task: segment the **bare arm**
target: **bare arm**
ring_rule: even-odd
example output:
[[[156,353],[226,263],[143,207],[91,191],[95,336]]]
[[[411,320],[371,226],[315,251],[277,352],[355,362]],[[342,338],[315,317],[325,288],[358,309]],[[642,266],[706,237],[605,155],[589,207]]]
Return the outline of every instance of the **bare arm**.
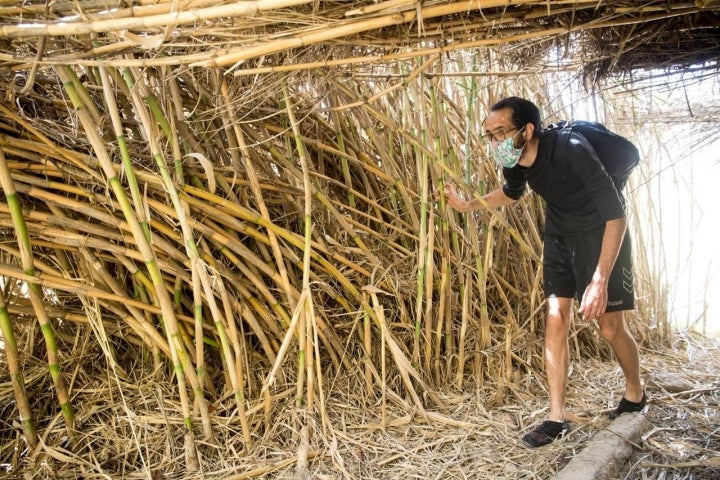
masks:
[[[597,318],[600,314],[604,313],[607,306],[607,290],[610,276],[622,244],[627,224],[626,218],[607,221],[603,237],[600,255],[596,269],[592,279],[585,291],[580,305],[579,312],[583,313],[584,318],[589,319]]]
[[[501,188],[492,191],[482,197],[484,202],[474,198],[467,200],[463,199],[458,193],[454,184],[450,183],[445,186],[444,191],[447,203],[452,208],[460,212],[467,212],[477,210],[485,206],[498,207],[513,204],[515,200],[507,196]]]

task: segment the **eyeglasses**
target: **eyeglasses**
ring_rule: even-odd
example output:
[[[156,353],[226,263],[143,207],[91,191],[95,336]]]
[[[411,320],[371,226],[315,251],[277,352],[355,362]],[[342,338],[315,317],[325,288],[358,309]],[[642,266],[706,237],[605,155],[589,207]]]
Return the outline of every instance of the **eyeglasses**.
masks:
[[[493,133],[487,133],[481,136],[482,140],[487,143],[498,142],[507,139],[509,134],[514,131],[523,130],[516,127],[513,127],[507,130],[501,128],[497,130]]]

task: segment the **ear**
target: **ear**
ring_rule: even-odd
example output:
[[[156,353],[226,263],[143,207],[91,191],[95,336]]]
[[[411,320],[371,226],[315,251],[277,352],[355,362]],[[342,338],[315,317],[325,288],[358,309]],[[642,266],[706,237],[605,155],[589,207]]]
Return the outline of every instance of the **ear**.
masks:
[[[534,134],[534,124],[530,123],[527,123],[524,130],[523,135],[525,140],[528,141],[533,138]]]

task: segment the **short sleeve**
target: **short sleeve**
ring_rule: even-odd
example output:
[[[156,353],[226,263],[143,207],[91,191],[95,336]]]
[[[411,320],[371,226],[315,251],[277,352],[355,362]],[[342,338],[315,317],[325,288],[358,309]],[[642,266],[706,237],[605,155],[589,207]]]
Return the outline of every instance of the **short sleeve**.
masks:
[[[512,168],[503,167],[503,175],[505,179],[505,182],[502,188],[503,191],[506,196],[514,200],[520,199],[526,190],[526,180],[524,172],[517,166]]]

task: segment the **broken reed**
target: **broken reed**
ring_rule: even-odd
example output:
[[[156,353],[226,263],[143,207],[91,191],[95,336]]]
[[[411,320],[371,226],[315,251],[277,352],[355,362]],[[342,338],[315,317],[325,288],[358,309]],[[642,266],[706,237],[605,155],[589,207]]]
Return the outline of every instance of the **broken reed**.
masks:
[[[499,185],[498,171],[486,160],[480,138],[486,105],[506,94],[502,82],[480,88],[472,78],[457,81],[420,72],[442,73],[436,57],[405,65],[396,72],[406,76],[402,85],[317,77],[309,94],[300,78],[288,77],[281,83],[250,83],[209,74],[197,79],[184,72],[104,68],[76,69],[58,67],[64,90],[55,92],[58,99],[70,99],[76,110],[52,109],[55,129],[7,129],[0,139],[8,170],[3,185],[7,202],[14,187],[27,208],[0,205],[0,224],[4,232],[28,231],[18,239],[35,258],[57,259],[36,264],[40,286],[64,294],[49,306],[48,319],[70,321],[80,330],[88,299],[95,303],[115,344],[150,350],[155,367],[168,363],[162,381],[175,383],[189,466],[196,461],[193,438],[198,420],[204,437],[211,438],[214,419],[207,404],[223,405],[222,414],[239,420],[245,447],[270,424],[275,393],[294,385],[297,405],[310,414],[324,410],[333,379],[357,376],[361,399],[396,402],[421,413],[444,405],[435,389],[450,387],[488,392],[488,401],[501,405],[526,371],[540,375],[543,308],[538,270],[540,202],[532,195],[510,209],[459,215],[434,200],[434,191],[450,180],[475,197]],[[32,258],[0,244],[5,253],[18,257],[15,265],[0,265],[2,277],[26,282]],[[17,289],[6,301],[9,315],[29,319]],[[597,338],[572,335],[576,352],[596,349]],[[516,83],[512,93],[534,97],[534,86]],[[78,121],[78,141],[62,129]],[[2,110],[9,126],[22,122]],[[57,387],[60,406],[68,405]],[[290,353],[298,357],[291,368]]]

